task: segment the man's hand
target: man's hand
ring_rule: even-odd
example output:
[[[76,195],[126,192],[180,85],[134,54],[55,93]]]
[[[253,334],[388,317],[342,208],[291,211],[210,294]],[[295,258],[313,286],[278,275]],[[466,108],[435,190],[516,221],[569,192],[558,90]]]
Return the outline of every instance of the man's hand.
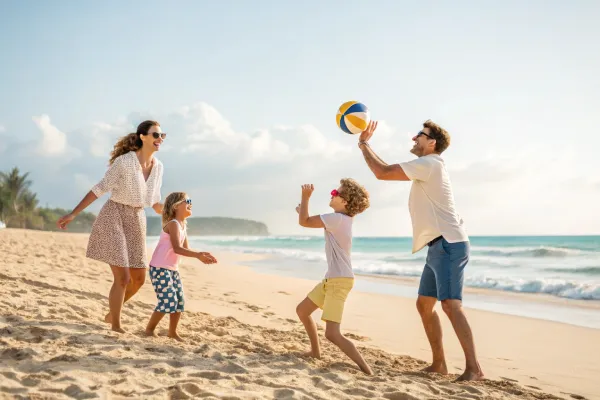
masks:
[[[365,131],[364,131],[360,134],[359,141],[367,142],[371,138],[375,131],[377,127],[378,123],[377,121],[370,121]]]
[[[296,208],[297,213],[299,214],[300,212],[300,203]]]
[[[312,184],[305,184],[303,185],[302,186],[302,198],[305,199],[309,199],[311,196],[314,190],[314,185]]]

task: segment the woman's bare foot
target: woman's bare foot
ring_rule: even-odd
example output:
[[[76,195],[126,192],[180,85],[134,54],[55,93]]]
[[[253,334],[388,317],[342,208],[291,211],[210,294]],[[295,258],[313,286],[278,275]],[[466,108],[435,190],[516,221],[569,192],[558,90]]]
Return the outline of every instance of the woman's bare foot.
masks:
[[[180,342],[184,342],[184,339],[180,337],[177,333],[170,333],[169,332],[168,337],[176,340]]]
[[[110,312],[104,317],[104,321],[109,324],[112,323],[112,316]]]
[[[126,331],[120,327],[114,327],[113,325],[112,330],[113,331],[114,331],[118,333],[126,333]]]
[[[315,355],[312,351],[307,351],[309,352],[302,353],[302,356],[308,358],[322,359],[320,354]]]
[[[464,371],[462,375],[458,377],[455,381],[457,382],[466,381],[477,381],[482,380],[484,379],[484,375],[482,371],[480,370],[476,372],[468,369]]]
[[[445,362],[440,362],[442,363],[434,363],[431,365],[421,370],[422,372],[439,373],[444,375],[448,374],[448,372],[447,367]]]
[[[150,331],[151,330],[145,330],[145,336],[150,337],[158,337],[158,336],[154,330]]]

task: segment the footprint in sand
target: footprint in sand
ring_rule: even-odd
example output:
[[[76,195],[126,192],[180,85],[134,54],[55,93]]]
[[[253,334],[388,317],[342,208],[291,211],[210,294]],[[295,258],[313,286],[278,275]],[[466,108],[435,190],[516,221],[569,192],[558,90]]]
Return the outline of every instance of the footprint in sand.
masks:
[[[291,294],[285,291],[279,291],[276,293],[286,295],[291,295]]]
[[[511,378],[500,376],[501,379],[512,382],[517,382],[519,381]]]

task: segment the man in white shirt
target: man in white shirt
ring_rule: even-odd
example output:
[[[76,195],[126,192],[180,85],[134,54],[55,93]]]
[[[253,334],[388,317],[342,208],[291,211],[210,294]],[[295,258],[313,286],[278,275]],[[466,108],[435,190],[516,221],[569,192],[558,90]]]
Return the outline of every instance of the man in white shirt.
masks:
[[[428,119],[423,125],[423,129],[413,138],[414,145],[410,151],[419,158],[408,162],[390,165],[381,160],[367,144],[377,127],[377,122],[372,121],[367,128],[360,136],[358,145],[370,169],[379,180],[413,181],[409,198],[409,208],[413,230],[413,243],[412,252],[415,253],[428,245],[427,261],[421,277],[417,305],[433,354],[433,363],[424,371],[448,374],[443,347],[441,323],[438,315],[434,309],[437,301],[441,301],[443,310],[450,320],[463,349],[466,360],[466,369],[457,380],[479,380],[483,378],[483,373],[477,359],[473,335],[462,306],[463,273],[469,258],[470,248],[469,239],[464,229],[462,218],[456,213],[451,184],[441,153],[447,149],[450,143],[450,135],[442,128]]]

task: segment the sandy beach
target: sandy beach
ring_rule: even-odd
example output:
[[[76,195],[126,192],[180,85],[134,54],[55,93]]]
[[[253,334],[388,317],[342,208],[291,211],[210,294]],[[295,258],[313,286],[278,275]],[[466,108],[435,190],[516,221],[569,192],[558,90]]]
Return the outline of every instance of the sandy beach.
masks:
[[[482,382],[452,383],[464,366],[462,351],[447,319],[443,318],[444,340],[451,376],[419,373],[429,359],[429,347],[412,299],[373,293],[354,291],[349,298],[342,328],[357,344],[375,371],[372,377],[362,374],[349,359],[322,337],[323,360],[302,358],[309,345],[303,327],[295,315],[295,306],[316,283],[310,280],[263,274],[243,265],[262,256],[214,252],[220,263],[209,267],[187,259],[181,269],[186,298],[186,310],[179,325],[184,344],[166,338],[166,320],[158,327],[159,338],[145,338],[142,333],[155,304],[155,296],[149,279],[133,300],[123,307],[123,326],[129,333],[121,335],[112,332],[103,321],[112,277],[107,266],[85,258],[87,235],[2,229],[0,233],[0,276],[1,284],[0,349],[0,398],[56,399],[126,398],[163,399],[207,398],[236,399],[533,399],[599,399],[600,389],[597,378],[600,374],[600,330],[553,322],[468,309],[481,363],[488,379]]]

